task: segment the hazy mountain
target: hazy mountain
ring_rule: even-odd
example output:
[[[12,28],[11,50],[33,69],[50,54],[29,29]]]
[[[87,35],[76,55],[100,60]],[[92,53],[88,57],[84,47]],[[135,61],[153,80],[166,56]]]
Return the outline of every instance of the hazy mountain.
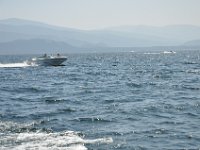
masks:
[[[199,39],[200,35],[200,27],[191,25],[169,25],[167,26],[160,27],[146,26],[124,26],[118,27],[108,28],[108,30],[116,31],[119,32],[120,31],[124,33],[138,35],[136,36],[141,36],[149,38],[152,37],[156,39],[156,38],[160,38],[164,40],[184,42],[185,41],[194,40]]]
[[[77,49],[68,44],[64,42],[53,41],[49,40],[39,39],[31,39],[29,40],[17,40],[9,42],[6,42],[0,43],[1,49],[1,53],[4,54],[16,54],[20,53],[31,54],[35,53],[39,54],[46,53],[63,53],[72,52],[76,52]]]
[[[185,41],[184,46],[199,46],[200,48],[200,40],[193,40],[191,41],[186,42]]]
[[[8,51],[30,53],[35,53],[42,49],[51,52],[52,49],[59,49],[63,52],[71,52],[77,50],[90,49],[94,48],[100,50],[100,47],[140,47],[163,46],[175,46],[182,45],[190,41],[194,41],[200,38],[200,27],[188,25],[179,25],[159,27],[143,26],[127,26],[115,27],[98,30],[81,30],[63,27],[54,26],[38,22],[26,20],[16,19],[8,19],[4,20],[0,20],[0,53]]]

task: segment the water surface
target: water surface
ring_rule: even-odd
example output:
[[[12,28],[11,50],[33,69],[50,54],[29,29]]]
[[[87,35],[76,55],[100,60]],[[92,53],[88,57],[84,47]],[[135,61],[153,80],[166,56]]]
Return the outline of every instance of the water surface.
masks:
[[[177,53],[149,52],[112,53],[94,54],[70,54],[64,66],[53,67],[33,66],[27,65],[25,61],[32,56],[0,56],[0,149],[6,150],[9,149],[73,149],[119,149],[123,150],[138,149],[200,149],[200,85],[200,51],[177,51]]]

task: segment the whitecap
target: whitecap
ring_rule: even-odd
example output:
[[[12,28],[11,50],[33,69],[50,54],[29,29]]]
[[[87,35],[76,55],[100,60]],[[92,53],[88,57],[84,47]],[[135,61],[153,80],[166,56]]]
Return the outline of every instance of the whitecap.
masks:
[[[9,149],[13,150],[32,149],[38,149],[43,150],[54,149],[61,150],[65,149],[70,150],[87,150],[87,147],[85,147],[85,144],[96,144],[94,143],[103,144],[108,144],[113,142],[112,138],[110,137],[106,138],[92,139],[84,139],[78,135],[79,134],[73,131],[67,131],[60,133],[61,132],[53,133],[49,133],[39,132],[33,133],[35,132],[25,133],[19,133],[4,135],[3,137],[1,134],[0,142],[2,146],[2,149],[6,150]]]
[[[47,150],[51,149],[62,150],[87,150],[87,148],[84,144],[97,144],[95,143],[102,144],[108,144],[113,142],[113,138],[109,137],[94,139],[84,139],[84,136],[82,135],[78,132],[72,131],[52,132],[48,133],[40,130],[38,130],[35,132],[28,131],[19,133],[20,132],[13,132],[12,128],[22,128],[24,127],[29,128],[34,126],[35,122],[34,123],[26,124],[21,124],[9,122],[1,122],[0,126],[1,126],[0,130],[4,132],[1,133],[0,140],[0,149],[5,150],[11,150],[34,149]]]

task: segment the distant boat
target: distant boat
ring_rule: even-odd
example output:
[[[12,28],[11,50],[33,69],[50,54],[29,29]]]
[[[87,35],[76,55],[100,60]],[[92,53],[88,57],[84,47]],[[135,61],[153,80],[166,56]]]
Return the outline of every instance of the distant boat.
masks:
[[[167,54],[173,54],[171,53],[175,54],[177,52],[173,51],[165,51],[162,53]]]
[[[32,58],[29,62],[28,60],[28,64],[32,64],[31,65],[33,64],[43,66],[58,66],[62,65],[63,62],[67,60],[67,57],[65,56],[61,56],[58,54],[55,56],[48,56],[45,54],[44,56],[40,57]]]

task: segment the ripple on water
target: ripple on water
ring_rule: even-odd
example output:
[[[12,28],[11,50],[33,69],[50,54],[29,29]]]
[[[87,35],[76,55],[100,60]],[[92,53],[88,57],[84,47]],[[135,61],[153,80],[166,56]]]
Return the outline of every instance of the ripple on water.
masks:
[[[57,99],[53,97],[47,97],[49,98],[45,98],[44,102],[45,100],[45,103],[50,104],[55,104],[62,103],[66,101],[65,99]]]
[[[10,92],[15,94],[20,93],[32,93],[30,94],[35,93],[35,94],[38,93],[38,94],[41,93],[48,91],[47,90],[43,88],[39,87],[22,87],[14,86],[16,87],[11,86],[13,87],[6,87],[2,89],[2,90],[6,92]]]

